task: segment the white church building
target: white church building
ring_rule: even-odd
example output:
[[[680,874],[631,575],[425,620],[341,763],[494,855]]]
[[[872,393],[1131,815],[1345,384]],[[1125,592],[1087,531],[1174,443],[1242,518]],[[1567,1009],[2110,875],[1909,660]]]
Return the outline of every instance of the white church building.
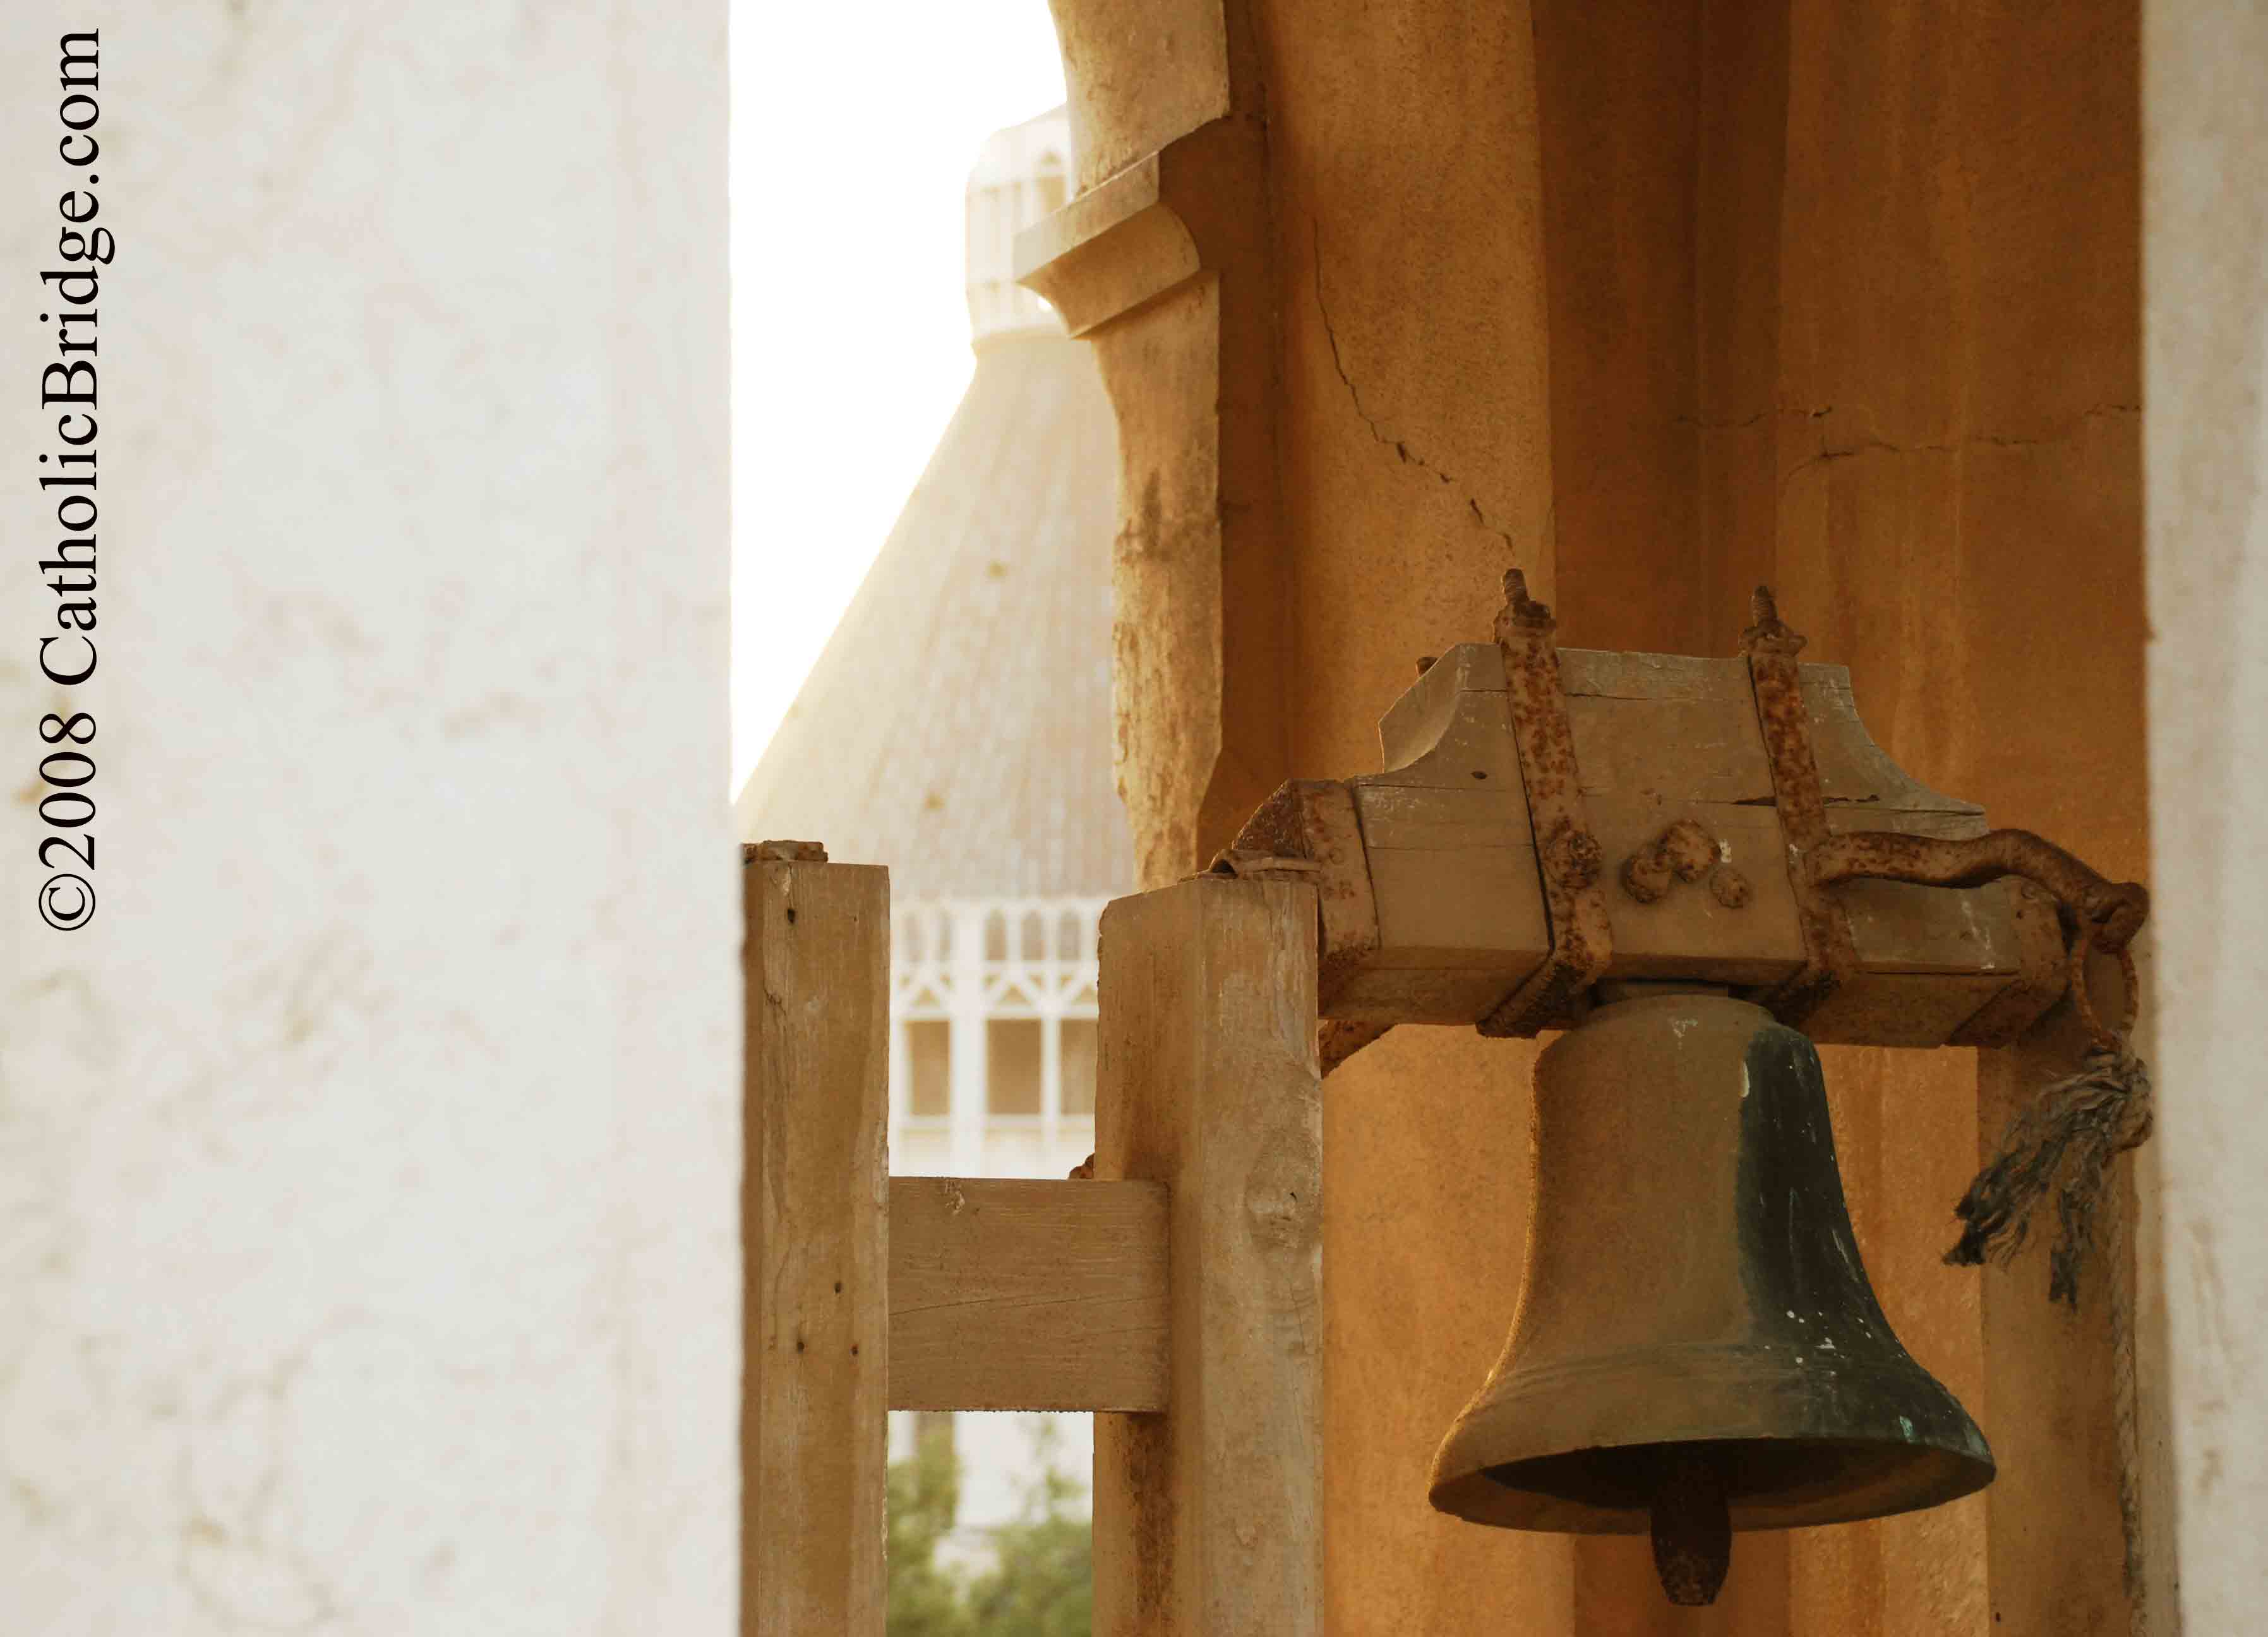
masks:
[[[880,554],[735,805],[741,837],[819,840],[836,860],[888,866],[894,905],[889,1165],[895,1174],[1061,1177],[1093,1150],[1098,919],[1104,903],[1134,888],[1131,846],[1112,767],[1110,553],[1115,526],[1115,423],[1089,348],[1070,339],[1049,306],[1012,281],[1014,233],[1064,203],[1070,156],[1067,120],[1060,108],[989,138],[968,181],[967,284],[976,362],[972,381]],[[953,1419],[962,1471],[958,1552],[981,1556],[988,1530],[1014,1516],[1034,1464],[1039,1425],[1054,1422],[1054,1464],[1086,1482],[1093,1442],[1089,1417],[963,1413]],[[893,1417],[893,1455],[909,1448],[911,1416]]]

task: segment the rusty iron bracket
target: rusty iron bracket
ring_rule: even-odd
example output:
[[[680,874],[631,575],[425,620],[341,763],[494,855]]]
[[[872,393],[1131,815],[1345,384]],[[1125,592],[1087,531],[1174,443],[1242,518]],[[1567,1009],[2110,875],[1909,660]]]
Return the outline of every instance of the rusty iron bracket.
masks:
[[[2038,884],[2070,910],[2093,947],[2113,955],[2125,949],[2147,918],[2150,895],[2139,882],[2112,883],[2074,855],[2035,833],[2019,829],[1999,829],[1970,839],[1940,838],[1884,831],[1848,832],[1828,838],[1813,856],[1815,879],[1823,885],[1862,878],[1965,889],[2014,875]]]
[[[1216,858],[1211,872],[1249,879],[1294,880],[1318,889],[1319,1007],[1326,1013],[1351,970],[1381,946],[1378,911],[1352,792],[1343,781],[1293,780],[1284,785],[1248,820],[1233,843]],[[1318,1056],[1324,1075],[1389,1029],[1391,1023],[1326,1019],[1319,1026]]]
[[[1667,819],[1634,820],[1628,800],[1602,814],[1619,862],[1609,873],[1584,795],[1568,682],[1594,699],[1602,654],[1562,663],[1553,616],[1512,571],[1493,633],[1502,678],[1477,645],[1462,648],[1451,686],[1420,683],[1390,712],[1381,734],[1393,769],[1378,777],[1286,782],[1256,809],[1210,867],[1217,874],[1311,884],[1316,890],[1317,1061],[1326,1075],[1401,1021],[1471,1024],[1485,1036],[1526,1036],[1578,1022],[1620,958],[1625,982],[1705,981],[1714,953],[1727,955],[1721,982],[1764,984],[1749,993],[1785,1022],[1845,1043],[2003,1045],[2019,1037],[2063,995],[2087,950],[2121,955],[2147,911],[2141,887],[2108,881],[2073,855],[2025,831],[1961,838],[1831,829],[1815,745],[1849,753],[1864,732],[1831,676],[1815,723],[1798,660],[1805,641],[1780,621],[1768,589],[1759,588],[1739,662],[1751,685],[1743,698],[1733,660],[1683,662],[1709,673],[1713,734],[1742,734],[1741,719],[1754,710],[1794,911],[1793,930],[1774,896],[1769,925],[1719,918],[1757,899],[1754,865],[1735,868],[1725,835],[1756,848],[1771,834],[1748,812],[1706,819],[1673,792]],[[1896,925],[1868,924],[1881,953],[1861,968],[1840,883],[1863,878],[1970,889],[2010,877],[2007,902],[1966,907],[1990,920],[1969,947],[1992,958],[1947,962],[1942,935],[1962,911],[1906,903]],[[1638,904],[1660,903],[1684,886],[1706,894],[1718,906],[1633,922],[1618,958],[1608,908],[1610,890]],[[1667,713],[1649,723],[1625,711],[1607,729],[1586,717],[1609,763],[1631,738],[1675,731]],[[1750,807],[1757,776],[1752,771],[1710,799],[1719,808]],[[1435,760],[1450,741],[1488,765]],[[1897,1007],[1911,999],[1927,1008],[1922,1023],[1910,1027]],[[1462,798],[1464,772],[1498,785]],[[2098,1045],[2124,1035],[2088,1015]],[[1639,685],[1635,700],[1670,700]]]
[[[2051,896],[2069,915],[2075,929],[2065,958],[2068,988],[2096,1046],[2115,1051],[2132,1026],[2139,992],[2129,948],[2148,915],[2149,894],[2139,882],[2111,882],[2074,855],[2031,831],[2004,828],[1967,839],[1926,837],[1895,832],[1856,831],[1831,837],[1814,851],[1810,859],[1814,881],[1822,888],[1857,878],[1953,888],[1971,888],[2011,876],[2031,883]],[[2088,950],[2098,950],[2119,960],[2126,984],[2126,1016],[2113,1029],[2095,1015],[2083,970]]]
[[[1830,839],[1822,784],[1810,740],[1808,711],[1802,696],[1798,657],[1806,639],[1781,622],[1770,588],[1759,586],[1752,599],[1753,623],[1743,633],[1742,641],[1786,848],[1787,869],[1805,953],[1804,964],[1796,973],[1756,999],[1781,1021],[1798,1029],[1856,970],[1856,952],[1845,910],[1826,891],[1817,870],[1817,855]]]
[[[2067,851],[2028,830],[2007,829],[1962,840],[1885,831],[1830,832],[1796,660],[1805,639],[1780,621],[1770,588],[1759,586],[1752,602],[1754,622],[1742,635],[1807,958],[1801,970],[1759,999],[1780,1021],[1797,1028],[1855,972],[1857,962],[1847,918],[1829,889],[1845,881],[1869,879],[1967,889],[2010,876],[2034,883],[2069,913],[2078,929],[2067,958],[2075,971],[2089,946],[2117,957],[2131,970],[2126,949],[2148,912],[2148,894],[2138,882],[2112,883]],[[2003,1044],[2002,1009],[1990,1005],[1961,1032],[1962,1043]],[[2036,1014],[2030,984],[2013,985],[2007,1021]],[[2019,902],[2019,931],[2029,945],[2040,941],[2039,907]],[[2111,1035],[2088,1014],[2089,1028],[2101,1043]],[[2084,983],[2069,985],[2086,1007]]]
[[[1495,634],[1506,673],[1509,714],[1521,771],[1550,932],[1550,950],[1543,963],[1476,1027],[1484,1036],[1527,1036],[1572,1021],[1584,992],[1606,970],[1611,955],[1611,933],[1604,893],[1600,885],[1602,859],[1582,797],[1569,710],[1559,667],[1554,619],[1548,607],[1529,598],[1522,572],[1515,568],[1505,575],[1506,604],[1496,617]]]
[[[1352,791],[1340,781],[1296,780],[1285,783],[1256,812],[1211,866],[1211,872],[1245,878],[1298,880],[1317,888],[1319,917],[1319,1002],[1327,1013],[1350,968],[1380,947],[1378,911]]]
[[[2054,896],[2029,881],[2017,878],[2010,899],[2013,929],[2018,948],[2018,972],[2013,979],[1949,1036],[1948,1044],[1999,1048],[2017,1043],[2066,992],[2068,981],[2066,941]]]

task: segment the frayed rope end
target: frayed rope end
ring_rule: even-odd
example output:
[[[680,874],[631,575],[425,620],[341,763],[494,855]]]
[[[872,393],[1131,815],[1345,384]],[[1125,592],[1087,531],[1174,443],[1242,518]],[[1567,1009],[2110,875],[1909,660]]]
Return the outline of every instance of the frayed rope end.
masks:
[[[2077,1309],[2080,1273],[2092,1255],[2098,1230],[2098,1211],[2117,1155],[2147,1139],[2154,1120],[2153,1093],[2146,1066],[2124,1047],[2091,1049],[2077,1073],[2048,1087],[2009,1123],[1996,1156],[1978,1173],[1955,1211],[1964,1228],[1943,1260],[1952,1265],[2007,1265],[2027,1242],[2032,1214],[2051,1191],[2055,1191],[2061,1233],[2050,1257],[2050,1298]]]

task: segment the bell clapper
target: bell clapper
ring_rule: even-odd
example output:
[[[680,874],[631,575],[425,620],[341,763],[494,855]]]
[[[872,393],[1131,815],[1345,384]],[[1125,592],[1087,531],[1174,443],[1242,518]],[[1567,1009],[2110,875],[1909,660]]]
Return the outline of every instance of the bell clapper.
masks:
[[[1672,1604],[1703,1607],[1713,1602],[1728,1572],[1732,1537],[1724,1482],[1714,1464],[1699,1450],[1683,1450],[1672,1455],[1665,1464],[1651,1504],[1651,1535],[1655,1567],[1663,1589]]]

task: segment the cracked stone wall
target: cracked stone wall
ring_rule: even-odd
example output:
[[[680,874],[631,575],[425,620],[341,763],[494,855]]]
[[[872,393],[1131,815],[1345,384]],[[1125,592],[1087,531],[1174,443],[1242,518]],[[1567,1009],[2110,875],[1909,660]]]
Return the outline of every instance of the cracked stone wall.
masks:
[[[1871,732],[1913,776],[2068,844],[2116,877],[2145,875],[2150,860],[2143,712],[2139,8],[2134,0],[2040,6],[1528,0],[1483,8],[1446,0],[1054,0],[1083,151],[1119,166],[1161,148],[1159,190],[1196,249],[1198,275],[1094,330],[1132,463],[1122,481],[1119,601],[1121,771],[1147,882],[1204,866],[1268,783],[1377,769],[1377,723],[1427,653],[1488,635],[1504,569],[1521,566],[1572,646],[1729,655],[1763,580],[1820,660],[1848,665]],[[2132,1495],[2129,1267],[2114,1258],[2099,1303],[2075,1319],[2048,1307],[2037,1264],[1962,1274],[1941,1265],[1958,1198],[2043,1059],[1841,1049],[1827,1055],[1841,1171],[1872,1279],[1903,1339],[1977,1412],[2002,1460],[1994,1487],[1951,1507],[1843,1528],[1743,1537],[1719,1605],[1689,1616],[1661,1604],[1642,1542],[1482,1530],[1435,1515],[1423,1502],[1432,1451],[1501,1347],[1521,1277],[1532,1044],[1403,1029],[1337,1070],[1325,1091],[1326,1611],[1333,1632],[1737,1632],[1743,1637],[2125,1630],[2162,1605],[2162,1583],[2137,1572],[2154,1522]],[[1150,240],[1131,232],[1061,276],[1104,292],[1103,263],[1133,280]],[[1244,214],[1224,225],[1190,180],[1221,164],[1244,181]]]
[[[1375,723],[1424,653],[1487,634],[1500,570],[1517,563],[1557,608],[1569,645],[1732,653],[1752,586],[1769,580],[1815,658],[1850,665],[1865,719],[1901,766],[2127,876],[2147,871],[2141,700],[2138,15],[2131,4],[2016,9],[1534,4],[1482,17],[1455,6],[1257,3],[1282,331],[1281,492],[1294,607],[1292,772],[1322,777],[1377,767]],[[1418,1503],[1433,1442],[1501,1346],[1523,1251],[1528,1045],[1400,1030],[1334,1075],[1326,1101],[1330,1530],[1330,1613],[1348,1629],[1951,1633],[2112,1629],[2146,1597],[2120,1570],[2140,1526],[2124,1503],[2115,1369],[2123,1292],[2074,1321],[2048,1315],[2036,1265],[1964,1277],[1940,1265],[1953,1203],[2029,1081],[1970,1052],[1828,1054],[1843,1176],[1874,1282],[1906,1344],[1984,1418],[2003,1464],[1995,1489],[1951,1508],[1842,1529],[1743,1537],[1724,1597],[1707,1616],[1672,1617],[1652,1584],[1643,1541],[1510,1537],[1435,1519]]]
[[[299,8],[206,0],[106,10],[30,0],[0,10],[0,397],[8,560],[0,581],[0,748],[9,814],[0,859],[0,1631],[42,1635],[723,1633],[734,1628],[739,885],[725,803],[725,6],[718,0],[560,7],[441,3]],[[99,673],[70,702],[97,712],[99,914],[85,931],[53,933],[33,914],[34,719],[64,697],[31,667],[54,602],[30,564],[55,526],[33,487],[33,452],[55,447],[35,376],[52,347],[33,276],[55,247],[57,35],[101,27],[100,222],[118,236],[100,306]]]

